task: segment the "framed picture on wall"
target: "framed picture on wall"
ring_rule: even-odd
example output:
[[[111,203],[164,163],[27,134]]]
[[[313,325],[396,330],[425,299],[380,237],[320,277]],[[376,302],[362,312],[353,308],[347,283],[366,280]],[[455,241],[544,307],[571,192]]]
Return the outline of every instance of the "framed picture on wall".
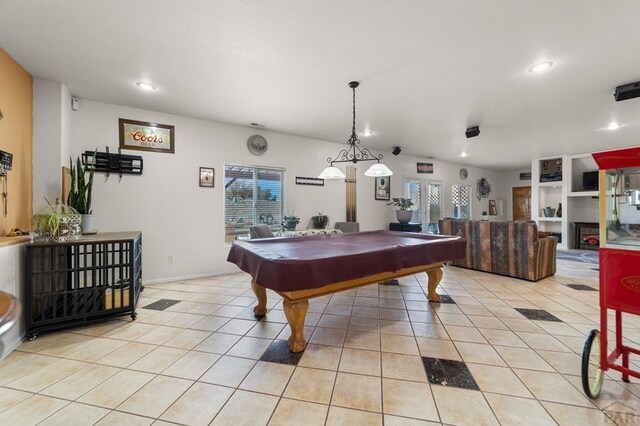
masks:
[[[489,199],[489,215],[493,215],[494,216],[498,214],[497,211],[496,200],[491,199],[490,201]]]
[[[200,171],[199,184],[200,187],[214,187],[214,169],[212,168],[200,167]]]
[[[120,149],[138,150],[168,153],[175,153],[174,138],[175,130],[174,126],[162,124],[140,121],[119,118],[119,145]]]
[[[383,200],[387,201],[390,200],[390,177],[375,177],[375,200]]]

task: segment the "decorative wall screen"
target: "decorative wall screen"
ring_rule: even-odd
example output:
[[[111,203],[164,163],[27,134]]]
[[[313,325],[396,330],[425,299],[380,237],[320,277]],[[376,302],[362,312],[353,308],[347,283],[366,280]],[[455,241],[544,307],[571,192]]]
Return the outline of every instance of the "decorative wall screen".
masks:
[[[471,186],[453,185],[452,190],[453,217],[461,219],[470,219],[471,215]]]
[[[249,232],[249,227],[255,224],[267,224],[274,230],[278,229],[283,219],[284,169],[262,168],[247,166],[225,165],[225,238],[226,242],[241,238],[248,238]]]

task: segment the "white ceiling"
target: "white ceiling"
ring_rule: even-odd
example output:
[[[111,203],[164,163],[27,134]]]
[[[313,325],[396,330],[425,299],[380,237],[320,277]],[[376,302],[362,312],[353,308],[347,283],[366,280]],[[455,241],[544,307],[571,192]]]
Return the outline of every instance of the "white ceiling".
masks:
[[[640,98],[617,103],[612,97],[615,86],[640,80],[640,57],[638,53],[640,1],[528,0],[400,0],[324,0],[232,1],[192,0],[28,1],[0,0],[0,45],[34,76],[65,82],[74,96],[235,124],[264,123],[270,130],[339,142],[347,141],[351,126],[351,92],[346,83],[358,79],[358,130],[369,128],[376,133],[362,142],[385,152],[399,144],[405,153],[503,170],[528,165],[532,157],[577,153],[639,144]],[[556,65],[546,73],[534,75],[527,71],[534,64],[548,59]],[[464,134],[466,126],[481,124],[481,136],[467,140]],[[158,89],[150,94],[136,88],[135,81],[151,81]],[[602,130],[613,119],[624,125],[617,131]]]

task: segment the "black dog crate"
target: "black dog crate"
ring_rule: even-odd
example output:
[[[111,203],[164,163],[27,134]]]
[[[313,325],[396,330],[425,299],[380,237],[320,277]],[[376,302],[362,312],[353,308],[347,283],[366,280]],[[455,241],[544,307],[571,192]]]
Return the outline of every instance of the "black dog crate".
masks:
[[[78,240],[61,243],[27,243],[26,270],[25,312],[27,338],[34,340],[39,332],[56,330],[96,322],[120,315],[131,314],[132,320],[136,318],[135,306],[142,288],[141,252],[142,236],[138,231],[127,233],[103,233]]]

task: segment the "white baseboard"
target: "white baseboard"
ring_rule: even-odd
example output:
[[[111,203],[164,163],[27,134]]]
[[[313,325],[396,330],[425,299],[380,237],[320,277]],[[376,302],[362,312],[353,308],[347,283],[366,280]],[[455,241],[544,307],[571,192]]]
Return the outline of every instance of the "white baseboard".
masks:
[[[162,278],[150,280],[143,280],[143,285],[160,283],[185,280],[203,278],[217,276],[226,275],[241,272],[239,268],[232,270],[211,272],[200,274],[182,276],[176,277]]]

